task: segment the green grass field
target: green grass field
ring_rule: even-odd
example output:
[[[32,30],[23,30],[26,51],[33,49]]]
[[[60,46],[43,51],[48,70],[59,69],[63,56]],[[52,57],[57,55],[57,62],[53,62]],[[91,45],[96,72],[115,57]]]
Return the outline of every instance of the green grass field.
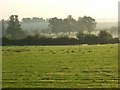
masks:
[[[3,78],[2,77],[3,84],[3,88],[8,88],[6,87],[12,88],[16,87],[17,88],[23,88],[21,87],[28,88],[114,88],[118,87],[118,45],[116,44],[112,45],[108,44],[110,45],[95,45],[67,46],[3,46],[2,49],[2,54],[3,72],[2,70]]]

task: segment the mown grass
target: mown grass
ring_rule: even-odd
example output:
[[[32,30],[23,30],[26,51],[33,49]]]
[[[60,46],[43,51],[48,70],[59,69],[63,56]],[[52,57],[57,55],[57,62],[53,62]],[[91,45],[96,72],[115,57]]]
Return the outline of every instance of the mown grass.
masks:
[[[19,88],[23,88],[21,87],[28,88],[114,88],[118,87],[118,44],[114,45],[110,44],[112,45],[96,45],[84,46],[86,45],[80,46],[3,46],[2,50],[3,50],[2,54],[3,70],[2,72],[3,76],[2,81],[3,79],[3,88],[8,88],[6,87],[12,88],[14,87]]]

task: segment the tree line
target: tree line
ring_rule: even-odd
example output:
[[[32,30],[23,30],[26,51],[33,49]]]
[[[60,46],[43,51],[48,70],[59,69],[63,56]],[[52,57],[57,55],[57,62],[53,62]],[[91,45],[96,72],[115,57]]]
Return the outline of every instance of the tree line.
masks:
[[[68,15],[67,18],[61,19],[59,19],[56,17],[48,19],[49,24],[48,27],[47,31],[50,33],[68,32],[72,32],[77,31],[75,32],[82,31],[86,31],[90,32],[95,30],[96,26],[96,24],[95,19],[94,19],[91,17],[86,16],[82,17],[78,17],[78,19],[77,20],[72,17],[72,15]],[[2,23],[3,35],[13,39],[16,38],[22,38],[27,35],[28,35],[28,33],[21,29],[21,27],[20,23],[18,19],[18,15],[11,15],[8,20],[9,21],[5,22],[3,19]],[[44,19],[42,18],[33,17],[33,19],[27,18],[23,18],[22,21],[25,22],[30,23],[28,22],[35,21],[44,21]],[[8,24],[6,31],[5,28],[4,23],[6,23],[7,23],[7,26]]]
[[[68,17],[64,19],[59,19],[56,17],[50,19],[49,22],[49,26],[52,32],[57,32],[55,33],[62,32],[66,32],[81,31],[86,31],[90,32],[95,30],[96,26],[95,18],[94,20],[92,17],[86,16],[82,17],[78,17],[78,20],[75,19],[71,16],[73,15],[68,15]]]
[[[99,31],[101,32],[97,35],[92,34],[88,33],[79,32],[76,36],[78,38],[70,38],[67,36],[63,36],[55,38],[49,37],[41,36],[37,34],[35,35],[31,35],[26,37],[22,39],[12,39],[5,37],[2,38],[3,42],[2,44],[4,45],[2,46],[7,45],[75,45],[86,44],[90,45],[95,44],[112,44],[119,43],[119,39],[117,38],[113,38],[111,34],[109,32],[105,31]]]
[[[21,26],[18,19],[18,15],[11,15],[9,18],[8,25],[6,30],[3,28],[5,28],[4,24],[4,20],[2,20],[2,34],[5,36],[3,37],[13,38],[11,39],[16,39],[20,38],[25,37],[25,33],[21,28]]]
[[[76,38],[70,38],[67,36],[63,36],[55,38],[38,35],[40,34],[38,33],[30,35],[26,35],[26,34],[21,28],[21,26],[18,19],[18,15],[11,15],[9,19],[8,26],[6,32],[6,36],[2,37],[3,43],[3,45],[68,45],[85,44],[101,44],[114,43],[118,43],[119,41],[119,39],[117,38],[113,38],[111,34],[108,32],[104,30],[99,32],[99,34],[97,35],[91,33],[91,31],[95,30],[96,24],[95,19],[94,19],[91,17],[84,16],[83,18],[81,17],[78,18],[78,20],[76,20],[70,15],[65,19],[58,19],[57,17],[49,19],[50,24],[49,25],[51,31],[56,33],[61,32],[71,32],[75,30],[78,30],[78,33],[76,34]],[[84,32],[87,31],[87,33]]]

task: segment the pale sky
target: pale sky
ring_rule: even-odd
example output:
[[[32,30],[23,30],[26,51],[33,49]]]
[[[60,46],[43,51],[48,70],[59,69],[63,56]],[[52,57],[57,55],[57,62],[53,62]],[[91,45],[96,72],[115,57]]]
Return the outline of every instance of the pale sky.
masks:
[[[0,14],[0,19],[8,19],[10,15],[15,14],[15,15],[19,15],[19,19],[22,19],[24,17],[31,17],[29,18],[36,17],[43,17],[44,19],[47,18],[51,18],[56,17],[61,18],[65,18],[69,15],[72,15],[74,19],[75,17],[76,19],[80,16],[82,17],[86,15],[86,16],[90,16],[94,18],[99,20],[100,19],[113,20],[117,20],[118,16],[118,1],[120,0],[0,0],[0,11],[2,11],[2,14]]]

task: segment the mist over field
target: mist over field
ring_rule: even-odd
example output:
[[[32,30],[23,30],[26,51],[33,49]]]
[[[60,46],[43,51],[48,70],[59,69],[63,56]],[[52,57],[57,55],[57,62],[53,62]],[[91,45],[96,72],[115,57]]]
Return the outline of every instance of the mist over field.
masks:
[[[45,21],[41,22],[36,22],[30,23],[32,22],[28,23],[21,22],[21,26],[23,30],[35,30],[33,29],[37,30],[41,30],[40,31],[48,28],[49,22],[48,21]],[[117,22],[97,22],[96,28],[99,29],[104,29],[112,27],[117,27]]]

